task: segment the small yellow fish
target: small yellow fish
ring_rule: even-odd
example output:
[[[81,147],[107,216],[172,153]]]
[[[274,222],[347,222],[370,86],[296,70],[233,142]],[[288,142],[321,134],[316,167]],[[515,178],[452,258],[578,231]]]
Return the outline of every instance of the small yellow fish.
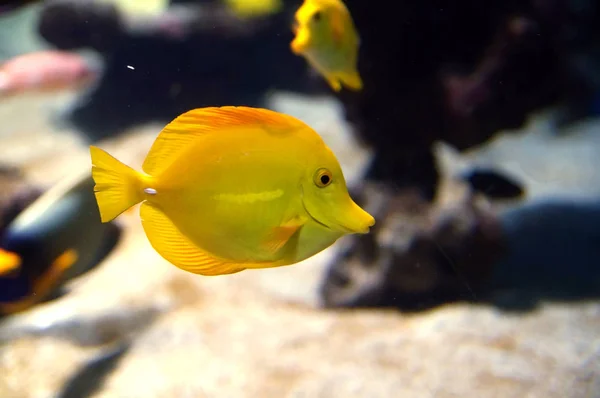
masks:
[[[374,223],[374,218],[355,203],[349,195],[343,173],[335,156],[318,134],[303,122],[291,116],[260,108],[226,106],[195,109],[182,114],[171,122],[161,131],[143,163],[143,172],[135,171],[99,148],[91,146],[92,175],[96,184],[94,189],[102,222],[108,222],[141,201],[140,214],[144,230],[152,246],[162,257],[183,270],[202,275],[218,275],[235,273],[245,269],[275,267],[294,264],[312,256],[328,247],[345,234],[366,234]]]
[[[349,11],[341,0],[304,0],[303,4],[296,12],[294,29],[295,37],[290,46],[294,54],[304,56],[311,66],[317,70],[327,81],[333,90],[337,92],[341,90],[342,84],[353,91],[361,91],[363,84],[357,68],[358,52],[360,39]]]
[[[278,13],[283,9],[283,0],[224,0],[229,9],[240,18],[248,18],[261,17]]]

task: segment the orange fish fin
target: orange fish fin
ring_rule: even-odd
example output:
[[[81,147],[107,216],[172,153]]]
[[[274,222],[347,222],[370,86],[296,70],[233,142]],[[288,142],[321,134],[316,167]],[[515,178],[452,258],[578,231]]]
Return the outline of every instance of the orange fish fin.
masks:
[[[66,271],[70,269],[73,264],[78,260],[78,253],[73,249],[69,249],[57,257],[44,274],[34,281],[31,294],[27,298],[11,303],[2,303],[0,306],[0,312],[5,313],[14,313],[23,311],[33,306],[46,298],[60,283]]]
[[[72,249],[68,249],[55,259],[46,272],[37,280],[33,284],[33,293],[43,299],[58,283],[66,271],[69,270],[78,258],[78,254],[76,250]]]
[[[201,137],[211,133],[224,133],[227,128],[238,127],[263,128],[282,132],[306,127],[305,123],[291,116],[266,109],[240,106],[226,106],[222,107],[208,107],[191,110],[179,116],[169,123],[159,134],[142,166],[144,172],[156,176],[162,173],[170,165],[177,154],[188,148],[191,143]]]
[[[144,202],[141,206],[140,213],[144,230],[152,246],[161,256],[174,265],[183,270],[193,273],[208,276],[230,274],[240,272],[246,268],[244,264],[238,264],[226,261],[215,257],[210,254],[203,251],[187,239],[161,210],[150,203]]]
[[[354,71],[352,72],[343,74],[342,79],[342,80],[345,86],[355,91],[359,91],[363,89],[363,84],[362,80],[358,71]]]
[[[263,247],[268,250],[272,253],[278,252],[302,226],[304,224],[300,219],[296,218],[280,226],[276,227],[269,233],[267,237],[263,243]]]
[[[74,249],[69,249],[64,252],[58,257],[54,261],[52,267],[63,272],[71,268],[71,267],[79,258],[78,252]]]
[[[16,271],[20,268],[22,262],[21,258],[18,254],[0,249],[0,276],[5,275],[12,273]]]

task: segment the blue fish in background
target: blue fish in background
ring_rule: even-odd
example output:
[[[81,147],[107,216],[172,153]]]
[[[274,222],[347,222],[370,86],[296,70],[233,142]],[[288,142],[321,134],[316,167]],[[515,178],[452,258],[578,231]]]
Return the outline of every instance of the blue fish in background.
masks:
[[[88,171],[61,182],[47,191],[30,205],[9,224],[0,238],[0,314],[10,314],[25,310],[41,302],[55,298],[64,282],[81,275],[92,269],[108,254],[118,241],[120,230],[114,223],[108,224],[101,224],[93,190],[94,183]]]

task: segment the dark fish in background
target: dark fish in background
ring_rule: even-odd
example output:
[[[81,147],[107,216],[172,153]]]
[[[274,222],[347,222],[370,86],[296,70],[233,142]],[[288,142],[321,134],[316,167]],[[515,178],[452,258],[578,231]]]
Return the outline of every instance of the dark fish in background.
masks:
[[[484,195],[489,198],[496,199],[513,199],[522,198],[525,192],[523,187],[519,183],[504,175],[492,169],[476,168],[465,173],[462,177],[463,180],[468,183],[473,190]]]
[[[9,314],[25,310],[38,303],[55,297],[63,283],[90,270],[98,264],[117,242],[120,230],[115,224],[101,224],[93,190],[94,183],[90,174],[86,172],[60,182],[45,193],[13,220],[6,228],[0,239],[0,314]]]

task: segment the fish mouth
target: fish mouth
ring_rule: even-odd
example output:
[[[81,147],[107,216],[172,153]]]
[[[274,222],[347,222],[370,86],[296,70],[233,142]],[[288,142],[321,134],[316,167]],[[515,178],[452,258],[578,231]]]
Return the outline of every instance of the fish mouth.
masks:
[[[355,234],[368,234],[370,231],[371,226],[375,225],[373,224],[367,225],[360,229],[355,229],[339,224],[337,226],[343,229],[348,233]]]
[[[301,198],[302,205],[307,214],[311,217],[312,220],[321,226],[331,231],[341,232],[345,234],[366,234],[370,232],[370,227],[374,225],[375,221],[373,217],[360,208],[351,200],[352,204],[360,210],[360,217],[355,218],[358,222],[353,226],[348,225],[335,219],[328,225],[316,218],[308,209],[304,200],[304,193],[301,186]],[[358,218],[362,218],[362,220],[358,220]]]
[[[292,29],[295,36],[291,43],[290,42],[290,47],[292,51],[295,55],[299,55],[305,51],[308,45],[309,38],[308,34],[305,30],[305,28],[301,28],[297,23],[293,25]]]
[[[297,55],[300,54],[303,49],[303,47],[296,38],[290,43],[290,47],[293,53]]]
[[[370,232],[370,227],[375,224],[375,220],[372,216],[359,206],[349,197],[349,203],[343,212],[336,215],[334,212],[334,222],[337,229],[349,234],[366,234]]]
[[[340,222],[336,222],[331,226],[325,226],[331,230],[342,232],[346,234],[368,234],[370,231],[370,227],[374,225],[374,223],[363,224],[360,226],[356,226],[352,227],[344,224]],[[316,220],[320,225],[326,225]]]
[[[370,230],[370,226],[364,227],[365,228],[359,230],[351,228],[339,223],[336,223],[336,228],[334,229],[342,231],[345,233],[350,234],[367,234]]]

